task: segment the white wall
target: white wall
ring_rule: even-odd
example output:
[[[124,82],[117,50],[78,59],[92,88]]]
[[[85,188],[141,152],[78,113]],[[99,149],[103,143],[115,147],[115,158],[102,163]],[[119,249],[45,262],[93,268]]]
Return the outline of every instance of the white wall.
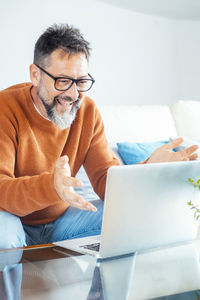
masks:
[[[177,67],[179,75],[177,79],[178,91],[178,98],[184,100],[200,100],[200,22],[193,22],[184,21],[180,22],[177,22],[176,27],[176,34],[177,38],[176,42],[177,60]]]
[[[179,98],[190,98],[200,99],[200,91],[198,91],[198,82],[196,77],[199,73],[200,60],[198,54],[193,51],[194,46],[200,50],[198,35],[200,31],[200,25],[197,21],[197,26],[191,22],[177,21],[136,13],[95,0],[36,0],[32,1],[24,0],[6,0],[1,4],[0,17],[0,32],[1,36],[0,59],[0,89],[20,82],[29,81],[28,67],[32,61],[34,44],[41,33],[49,26],[54,23],[69,23],[79,28],[84,35],[91,43],[93,49],[90,65],[90,73],[95,77],[96,82],[90,94],[98,104],[166,104],[174,102]],[[185,56],[191,58],[194,64],[186,63]],[[190,34],[195,28],[195,35]],[[185,74],[185,67],[190,73]],[[188,46],[188,39],[192,47]],[[188,77],[193,79],[188,82]],[[184,51],[181,50],[184,45]]]

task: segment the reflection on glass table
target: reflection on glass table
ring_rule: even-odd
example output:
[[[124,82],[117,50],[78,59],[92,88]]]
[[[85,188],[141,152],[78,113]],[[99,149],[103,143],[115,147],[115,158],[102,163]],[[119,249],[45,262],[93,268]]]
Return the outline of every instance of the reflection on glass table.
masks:
[[[66,249],[59,247],[52,247],[36,250],[0,251],[0,299],[3,300],[47,300],[58,300],[62,299],[73,300],[134,300],[158,299],[159,300],[200,299],[200,266],[199,262],[200,244],[199,240],[188,243],[181,244],[174,246],[151,250],[116,259],[97,261],[96,258],[88,255],[69,254]]]
[[[137,254],[134,276],[133,277],[130,295],[130,299],[152,299],[160,297],[159,299],[170,299],[168,300],[177,299],[200,299],[200,292],[196,291],[200,288],[200,269],[199,254],[200,252],[199,241],[188,243],[180,245]],[[192,291],[192,293],[186,293]]]

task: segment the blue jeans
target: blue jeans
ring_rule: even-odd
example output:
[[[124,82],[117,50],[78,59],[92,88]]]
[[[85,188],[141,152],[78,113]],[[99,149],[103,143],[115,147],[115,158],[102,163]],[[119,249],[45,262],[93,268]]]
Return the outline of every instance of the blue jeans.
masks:
[[[92,212],[78,209],[73,207],[69,207],[64,213],[61,217],[54,221],[47,224],[33,226],[29,225],[25,225],[21,223],[20,218],[7,212],[0,212],[0,249],[10,248],[15,247],[22,247],[26,245],[30,245],[50,243],[63,240],[76,238],[88,236],[97,235],[101,233],[102,218],[103,212],[103,201],[99,200],[91,201],[97,208],[97,212]]]

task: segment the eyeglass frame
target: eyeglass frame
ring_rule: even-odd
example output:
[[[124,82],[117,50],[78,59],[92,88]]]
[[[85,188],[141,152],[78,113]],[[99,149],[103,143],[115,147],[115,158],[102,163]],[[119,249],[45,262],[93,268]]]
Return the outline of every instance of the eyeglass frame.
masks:
[[[85,92],[89,90],[90,90],[93,85],[95,81],[95,80],[88,72],[88,76],[90,76],[89,80],[87,77],[87,79],[83,78],[78,79],[74,79],[70,77],[61,76],[57,77],[55,77],[40,66],[36,64],[35,64],[39,69],[47,75],[54,80],[54,88],[59,91],[66,91],[70,89],[74,83],[76,83],[76,87],[79,92]],[[56,80],[58,79],[70,79],[72,82],[70,86],[66,89],[60,89],[56,88]],[[84,90],[80,90],[77,84],[80,80],[81,81],[84,80],[88,80],[92,82],[92,83],[89,89],[82,91]]]

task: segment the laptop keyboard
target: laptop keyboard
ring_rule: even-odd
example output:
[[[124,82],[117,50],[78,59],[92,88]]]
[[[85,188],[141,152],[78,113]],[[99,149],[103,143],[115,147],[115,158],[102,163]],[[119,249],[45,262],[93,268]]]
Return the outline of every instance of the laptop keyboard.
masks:
[[[100,243],[98,243],[100,242],[86,245],[80,246],[81,247],[85,249],[87,249],[98,252],[100,248]]]

